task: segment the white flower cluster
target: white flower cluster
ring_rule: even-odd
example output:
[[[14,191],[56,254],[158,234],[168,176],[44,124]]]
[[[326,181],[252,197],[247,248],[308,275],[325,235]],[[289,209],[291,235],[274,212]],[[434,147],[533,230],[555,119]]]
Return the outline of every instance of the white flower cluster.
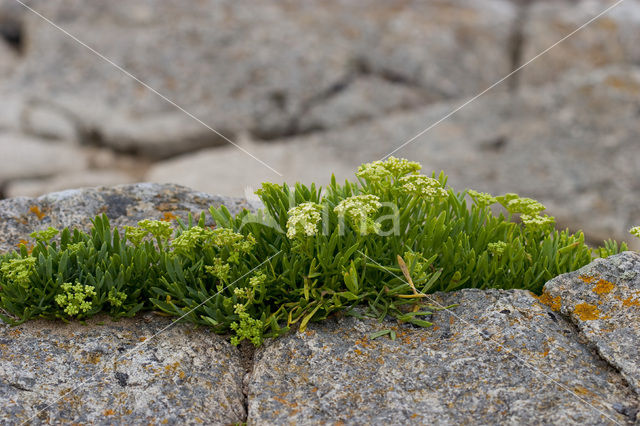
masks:
[[[631,234],[639,238],[640,238],[640,226],[635,226],[637,227],[634,227],[629,230],[630,234]]]
[[[378,196],[367,194],[369,195],[359,195],[350,197],[342,201],[334,208],[334,212],[340,216],[348,218],[354,227],[359,229],[362,234],[368,234],[377,232],[380,228],[380,224],[374,222],[370,216],[378,211],[381,206]]]
[[[321,218],[322,205],[312,202],[305,202],[288,210],[287,233],[289,240],[301,235],[312,236],[316,235]]]
[[[392,156],[384,161],[376,161],[371,163],[367,163],[360,166],[356,175],[357,176],[371,182],[379,182],[391,180],[388,178],[393,178],[397,179],[411,173],[418,173],[422,167],[419,163],[410,161],[405,159],[399,159]]]
[[[402,190],[406,193],[431,199],[435,198],[439,198],[447,196],[447,192],[441,185],[439,181],[433,178],[422,175],[410,175],[401,178],[400,181]]]

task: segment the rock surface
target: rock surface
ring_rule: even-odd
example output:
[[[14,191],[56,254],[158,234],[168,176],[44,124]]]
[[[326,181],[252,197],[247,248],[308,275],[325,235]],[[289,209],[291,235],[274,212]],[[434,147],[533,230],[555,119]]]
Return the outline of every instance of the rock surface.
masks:
[[[527,291],[463,290],[449,294],[435,294],[432,299],[440,305],[460,304],[455,308],[433,314],[434,328],[421,329],[386,321],[380,324],[373,320],[342,318],[311,325],[306,331],[270,342],[257,352],[249,387],[248,415],[253,424],[314,423],[341,422],[355,424],[532,424],[601,424],[634,422],[639,400],[618,373],[586,346],[573,325],[540,303]],[[398,333],[395,342],[386,337],[371,340],[368,335],[385,328]]]
[[[165,96],[229,137],[244,129],[260,137],[271,138],[318,126],[339,126],[346,118],[324,114],[323,119],[299,124],[303,114],[329,101],[361,80],[366,84],[371,75],[394,84],[377,84],[377,97],[398,100],[372,109],[368,102],[348,101],[352,117],[377,115],[404,104],[396,86],[403,86],[424,101],[467,95],[482,89],[509,71],[510,59],[506,50],[516,13],[515,5],[505,0],[450,0],[439,2],[403,2],[392,5],[383,0],[368,0],[364,2],[325,1],[295,2],[254,2],[250,10],[234,1],[206,0],[185,9],[179,1],[165,0],[154,5],[139,3],[124,12],[110,3],[95,1],[56,0],[30,2],[33,8]],[[28,39],[18,72],[5,82],[8,89],[46,101],[74,114],[80,128],[92,128],[103,137],[103,142],[117,149],[138,149],[148,154],[184,150],[221,143],[211,132],[199,130],[187,121],[171,128],[171,136],[159,134],[152,124],[179,110],[122,73],[31,12],[22,9],[21,17]],[[193,141],[189,145],[177,143],[183,136]],[[162,146],[160,151],[153,150],[149,145]]]
[[[52,226],[60,229],[67,226],[88,229],[91,225],[91,220],[97,215],[105,213],[112,224],[121,228],[126,225],[132,226],[142,219],[170,219],[178,217],[185,221],[190,211],[197,218],[200,212],[207,211],[210,206],[219,206],[223,203],[233,214],[248,206],[246,201],[236,198],[209,195],[176,185],[141,184],[71,190],[48,194],[37,198],[19,197],[0,201],[0,251],[4,252],[16,248],[21,240],[29,240],[29,234],[35,230],[42,229]]]
[[[571,316],[572,320],[596,347],[600,355],[621,372],[636,392],[640,394],[640,352],[637,345],[640,340],[640,253],[626,252],[603,260],[599,259],[575,272],[557,277],[545,285],[545,291],[549,298],[564,315]]]
[[[381,323],[373,320],[338,316],[266,343],[252,357],[233,348],[224,338],[184,325],[169,326],[169,319],[149,313],[115,323],[104,317],[96,317],[85,324],[37,321],[13,327],[0,323],[0,422],[17,425],[32,418],[35,424],[66,421],[104,424],[185,423],[229,424],[236,422],[262,424],[342,422],[356,424],[458,424],[463,423],[638,424],[640,407],[638,383],[640,360],[635,349],[640,321],[637,303],[640,255],[628,251],[548,282],[541,298],[520,290],[464,290],[454,293],[433,295],[430,302],[440,306],[459,305],[432,315],[433,328],[423,329],[387,320]],[[232,212],[255,205],[238,199],[208,195],[175,185],[141,184],[69,191],[34,198],[17,198],[0,201],[0,251],[10,250],[35,228],[70,225],[87,227],[93,215],[105,212],[116,225],[134,224],[140,219],[182,217],[224,202]],[[371,333],[386,329],[395,331],[397,338],[370,338]],[[579,308],[580,303],[596,306],[598,319],[587,317],[595,312]]]
[[[624,64],[640,64],[640,46],[638,42],[638,28],[640,24],[640,0],[625,0],[614,7],[605,15],[574,34],[523,69],[520,81],[523,85],[538,85],[558,80],[565,72],[579,73],[605,66]],[[545,1],[535,2],[528,8],[522,27],[522,63],[526,62],[567,36],[609,7],[614,6],[616,2],[605,0],[584,0],[580,1]]]
[[[92,318],[86,324],[43,321],[35,321],[12,328],[0,325],[0,403],[2,407],[0,422],[4,424],[48,424],[52,423],[97,424],[228,424],[241,422],[246,416],[241,385],[244,373],[237,350],[220,336],[182,324],[165,329],[172,321],[149,314],[135,317],[114,322],[107,318]]]

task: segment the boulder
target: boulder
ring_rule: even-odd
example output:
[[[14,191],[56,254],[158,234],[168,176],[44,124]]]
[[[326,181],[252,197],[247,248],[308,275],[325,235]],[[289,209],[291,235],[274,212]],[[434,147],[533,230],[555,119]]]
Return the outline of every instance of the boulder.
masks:
[[[548,282],[544,288],[547,299],[553,302],[562,314],[569,316],[588,340],[594,344],[601,357],[618,369],[636,392],[640,394],[640,353],[637,348],[640,337],[640,254],[635,252],[626,252],[606,259],[599,259],[575,272],[560,276]]]
[[[34,321],[14,328],[0,327],[0,403],[3,408],[0,419],[3,424],[46,424],[51,423],[100,424],[229,424],[241,422],[246,418],[242,381],[244,372],[238,351],[224,339],[205,330],[183,325],[170,326],[171,320],[149,314],[116,322],[97,316],[84,324],[47,321]]]
[[[512,65],[507,50],[517,9],[509,0],[450,0],[434,2],[388,4],[385,0],[368,0],[364,2],[318,1],[303,2],[255,2],[250,10],[234,1],[206,0],[185,9],[182,3],[174,0],[132,6],[125,12],[111,3],[98,1],[55,0],[30,2],[31,7],[152,88],[156,93],[94,54],[33,13],[20,10],[26,39],[20,70],[5,81],[2,97],[19,92],[29,99],[37,98],[75,118],[76,131],[83,142],[98,141],[115,149],[162,157],[222,143],[222,139],[192,118],[184,117],[172,102],[233,140],[239,132],[248,131],[258,138],[271,139],[316,129],[342,126],[363,117],[377,117],[407,106],[476,93],[507,73]],[[375,108],[367,98],[372,82],[377,86],[374,101],[385,100]],[[349,115],[332,114],[326,109],[344,109],[348,104]]]
[[[249,382],[248,417],[255,424],[314,423],[336,422],[354,424],[531,424],[600,424],[613,423],[628,424],[636,419],[638,398],[617,371],[591,350],[573,324],[525,291],[463,290],[455,293],[433,295],[429,301],[439,306],[458,305],[454,308],[434,314],[431,320],[435,325],[431,328],[423,329],[388,321],[363,320],[354,318],[335,318],[309,326],[306,332],[290,335],[268,343],[257,352]],[[372,340],[369,335],[380,330],[393,330],[397,337],[391,341],[389,335]]]
[[[627,0],[617,5],[607,13],[570,37],[558,44],[546,53],[525,67],[518,78],[523,85],[536,85],[557,81],[566,72],[586,72],[604,66],[620,64],[640,64],[640,48],[637,35],[640,27],[640,0]],[[527,11],[522,28],[521,63],[526,62],[564,38],[615,3],[611,1],[597,0],[583,0],[581,1],[543,1],[533,3]]]
[[[68,170],[81,170],[87,168],[88,158],[85,152],[73,148],[67,145],[38,138],[29,137],[18,133],[0,133],[0,157],[2,161],[2,167],[0,167],[0,184],[4,184],[9,181],[22,178],[46,177]]]
[[[68,190],[49,194],[36,198],[18,197],[0,201],[0,251],[4,252],[16,248],[22,240],[29,240],[29,234],[35,230],[44,229],[50,226],[60,229],[68,226],[88,230],[94,217],[104,212],[113,224],[121,228],[126,225],[133,226],[142,219],[158,219],[171,220],[177,217],[186,220],[190,212],[197,218],[201,212],[208,211],[210,206],[218,207],[223,204],[232,212],[236,213],[249,205],[242,199],[209,195],[176,185],[142,184]],[[209,214],[206,218],[211,221]]]

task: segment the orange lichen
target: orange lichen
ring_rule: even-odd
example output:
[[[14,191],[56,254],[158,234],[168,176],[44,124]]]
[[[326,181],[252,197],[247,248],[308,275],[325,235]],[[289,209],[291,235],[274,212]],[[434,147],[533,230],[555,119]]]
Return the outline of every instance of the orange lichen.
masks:
[[[110,409],[107,409],[103,411],[103,415],[106,416],[111,416],[115,414],[114,410]]]
[[[625,307],[640,306],[640,299],[634,299],[633,296],[630,296],[626,299],[622,300],[622,305]]]
[[[596,278],[597,277],[589,276],[579,275],[578,278],[579,279],[586,283],[590,283],[594,281]]]
[[[38,206],[34,205],[32,205],[29,209],[30,212],[37,216],[38,219],[41,220],[46,216],[40,209]]]
[[[580,320],[584,321],[595,320],[600,318],[600,313],[599,309],[595,306],[587,303],[582,303],[575,306],[574,313]]]
[[[539,296],[534,296],[541,304],[550,307],[554,311],[559,311],[561,307],[561,296],[551,297],[547,292],[543,292],[543,294]]]
[[[600,279],[592,289],[593,292],[600,296],[610,293],[614,288],[615,287],[614,283],[601,279]]]
[[[170,212],[164,212],[163,217],[163,218],[159,220],[169,222],[176,219],[177,219],[177,217],[174,213]]]

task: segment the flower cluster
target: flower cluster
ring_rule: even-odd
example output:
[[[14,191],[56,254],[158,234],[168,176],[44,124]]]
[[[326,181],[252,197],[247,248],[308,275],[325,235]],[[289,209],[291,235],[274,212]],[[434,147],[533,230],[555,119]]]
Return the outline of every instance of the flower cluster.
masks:
[[[79,283],[74,284],[68,283],[64,283],[61,287],[64,293],[58,294],[55,298],[56,303],[63,308],[65,313],[70,316],[88,312],[92,308],[92,303],[89,298],[96,296],[95,287],[88,285],[83,285]]]
[[[36,240],[38,242],[48,243],[51,239],[55,237],[59,232],[58,230],[50,226],[45,230],[37,231],[30,234],[30,236]]]
[[[213,266],[207,265],[205,266],[205,270],[212,275],[218,278],[223,281],[228,281],[230,274],[230,264],[223,261],[223,259],[217,257],[213,259]]]
[[[107,301],[108,300],[110,304],[114,307],[119,307],[123,304],[127,297],[127,294],[123,292],[118,291],[114,288],[109,289],[108,297]]]
[[[169,239],[173,232],[172,228],[170,223],[165,221],[151,220],[143,220],[138,223],[138,227],[145,230],[153,236],[162,240],[166,240]]]
[[[381,182],[390,180],[389,178],[399,179],[399,178],[408,174],[414,174],[420,172],[421,166],[419,163],[410,161],[405,159],[399,159],[392,156],[384,161],[377,161],[361,165],[358,169],[357,176],[371,182]]]
[[[494,256],[497,257],[501,256],[503,254],[507,247],[507,243],[503,241],[497,241],[499,242],[489,243],[487,246],[488,251]]]
[[[140,245],[146,236],[151,235],[160,240],[168,240],[173,232],[170,223],[163,221],[145,219],[138,222],[138,226],[134,227],[129,226],[125,226],[125,233],[126,239],[136,246]]]
[[[4,263],[0,266],[0,272],[6,279],[15,283],[25,288],[29,287],[31,273],[35,270],[36,257],[29,256],[24,258],[10,259],[8,262]]]
[[[553,226],[555,223],[555,218],[547,215],[538,215],[522,214],[521,217],[522,222],[527,226],[533,228],[543,228],[549,226]]]
[[[290,240],[302,235],[311,236],[316,235],[321,218],[322,205],[312,202],[305,202],[288,210],[287,231],[287,236]]]
[[[467,190],[467,194],[474,200],[475,204],[481,207],[484,207],[492,205],[497,202],[497,199],[490,194],[482,192],[471,190]]]
[[[377,196],[373,195],[358,195],[344,199],[334,208],[334,212],[343,217],[347,217],[354,228],[359,229],[361,234],[365,235],[380,231],[380,224],[373,221],[370,216],[377,212],[381,205]]]
[[[534,216],[545,210],[545,206],[539,202],[533,199],[529,198],[519,198],[514,198],[508,201],[505,206],[508,212],[512,214],[519,213],[525,215]]]
[[[400,178],[401,188],[402,191],[408,194],[429,199],[441,198],[446,196],[447,192],[441,185],[439,181],[433,178],[422,175],[411,175]]]
[[[244,305],[240,304],[236,304],[234,307],[234,312],[239,316],[240,322],[233,322],[230,324],[230,328],[235,331],[236,335],[231,338],[231,343],[236,346],[243,340],[247,339],[252,342],[255,346],[259,346],[261,344],[264,325],[262,321],[251,317],[246,311]]]
[[[196,226],[186,230],[173,240],[171,244],[176,253],[188,255],[193,254],[194,250],[210,246],[215,246],[221,249],[225,248],[229,250],[229,262],[237,263],[241,253],[249,253],[255,244],[255,238],[251,235],[243,236],[242,234],[236,233],[232,230],[227,228],[209,229]]]
[[[635,226],[637,227],[634,227],[629,230],[630,234],[631,234],[639,238],[640,238],[640,226]]]

